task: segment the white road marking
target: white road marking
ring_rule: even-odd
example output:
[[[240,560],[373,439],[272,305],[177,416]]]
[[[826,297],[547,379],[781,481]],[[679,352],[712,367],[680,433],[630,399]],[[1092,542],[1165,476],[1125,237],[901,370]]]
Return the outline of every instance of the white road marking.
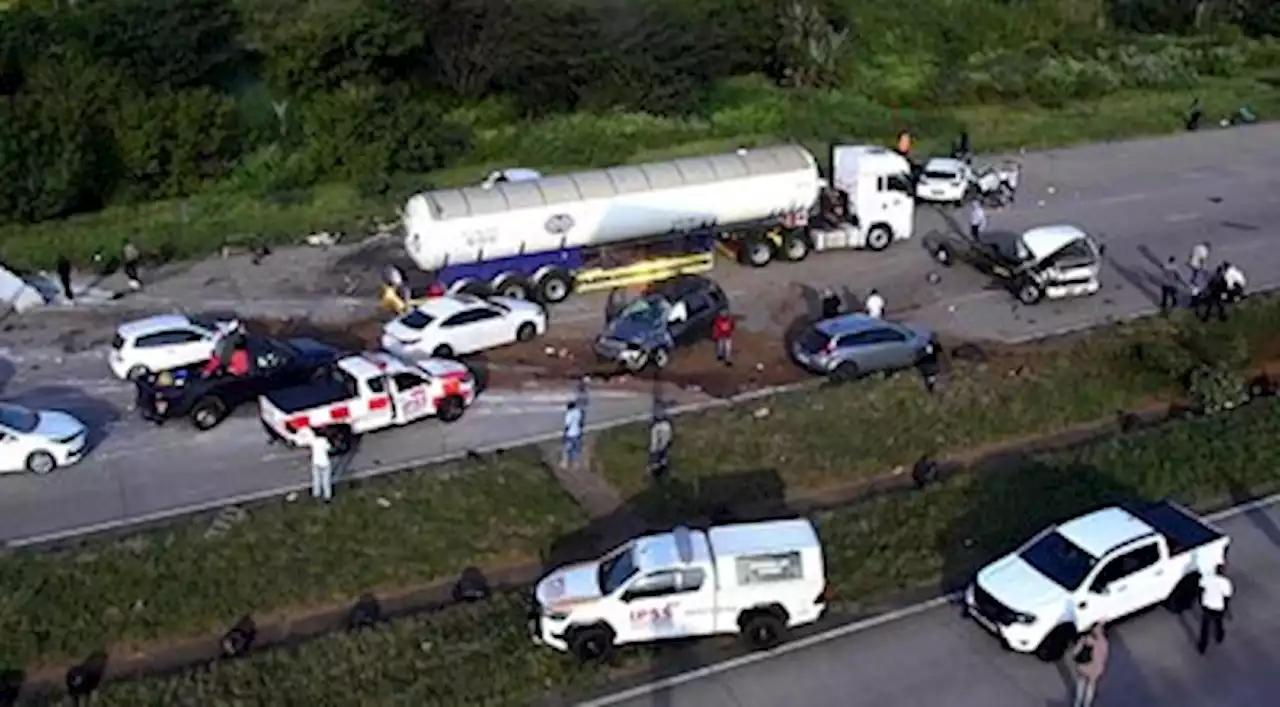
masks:
[[[1164,221],[1168,223],[1175,223],[1195,220],[1200,218],[1200,213],[1190,212],[1188,213],[1184,213],[1174,214],[1166,217]]]
[[[1148,198],[1148,195],[1144,193],[1132,193],[1134,194],[1117,195],[1103,198],[1096,201],[1097,204],[1104,205],[1130,203],[1144,200]]]
[[[958,599],[961,593],[956,592],[919,603],[787,643],[769,651],[748,654],[599,698],[578,703],[575,707],[605,707],[643,697],[661,690],[665,690],[759,662],[774,657],[817,645],[903,619],[946,605]],[[1261,509],[1280,503],[1280,494],[1275,494],[1267,497],[1228,508],[1205,517],[1208,521],[1217,523],[1235,516]]]

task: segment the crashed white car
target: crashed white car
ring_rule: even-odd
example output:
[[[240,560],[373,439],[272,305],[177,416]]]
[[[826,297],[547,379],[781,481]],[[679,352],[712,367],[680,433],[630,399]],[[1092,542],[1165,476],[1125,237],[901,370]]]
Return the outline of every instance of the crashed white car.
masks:
[[[922,202],[958,205],[964,202],[974,178],[972,169],[962,160],[951,158],[931,158],[924,166],[916,184],[916,200]]]

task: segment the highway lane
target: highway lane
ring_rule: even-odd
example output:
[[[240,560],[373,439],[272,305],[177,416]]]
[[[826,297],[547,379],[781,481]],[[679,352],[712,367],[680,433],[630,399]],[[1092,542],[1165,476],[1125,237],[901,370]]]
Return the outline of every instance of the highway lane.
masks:
[[[581,705],[627,707],[827,707],[1061,707],[1069,706],[1071,675],[1065,666],[1045,664],[1032,657],[1005,652],[985,630],[960,616],[956,606],[945,605],[826,642],[760,660],[643,696],[615,701],[606,698]],[[1159,608],[1115,625],[1111,632],[1111,657],[1096,700],[1097,707],[1209,707],[1266,707],[1275,704],[1280,684],[1280,607],[1274,600],[1276,586],[1280,585],[1280,507],[1273,505],[1222,521],[1222,526],[1232,536],[1231,571],[1237,594],[1225,643],[1200,656],[1193,647],[1199,619],[1193,611],[1179,618]]]
[[[1240,260],[1254,287],[1280,286],[1280,258],[1273,247],[1280,215],[1280,176],[1272,166],[1280,163],[1280,123],[1026,155],[1018,206],[990,214],[992,230],[1009,231],[1066,220],[1101,234],[1109,244],[1105,291],[1095,296],[1022,308],[967,266],[942,269],[919,247],[924,233],[951,226],[935,209],[920,209],[917,238],[882,253],[845,252],[821,254],[798,264],[779,264],[760,270],[722,263],[715,271],[752,329],[788,323],[790,315],[779,310],[796,285],[831,285],[859,298],[872,286],[886,294],[890,314],[961,336],[1019,341],[1151,312],[1154,292],[1145,277],[1156,269],[1144,247],[1158,260],[1171,254],[1184,259],[1192,244],[1203,239],[1213,242],[1215,254]],[[302,484],[306,477],[302,454],[265,447],[251,412],[206,435],[193,435],[181,424],[156,430],[128,412],[129,389],[107,379],[99,352],[60,357],[53,349],[10,350],[17,374],[0,389],[1,395],[83,411],[105,440],[79,468],[40,480],[18,475],[0,478],[0,539],[7,540],[147,515]],[[465,420],[446,429],[432,422],[372,436],[350,466],[354,473],[471,449],[509,446],[534,436],[558,433],[566,391],[548,387],[491,394]],[[652,405],[648,394],[610,391],[591,409],[591,422],[599,424],[646,415]],[[553,322],[590,323],[601,316],[602,296],[577,298],[552,311]],[[259,301],[252,306],[264,312],[279,304]],[[942,273],[938,285],[925,282],[929,272]],[[684,392],[682,403],[707,398]]]

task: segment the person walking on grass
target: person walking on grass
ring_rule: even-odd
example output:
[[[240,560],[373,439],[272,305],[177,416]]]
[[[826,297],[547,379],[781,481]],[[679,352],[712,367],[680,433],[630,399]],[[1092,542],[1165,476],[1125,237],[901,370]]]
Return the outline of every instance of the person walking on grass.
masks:
[[[735,317],[726,309],[719,312],[714,319],[712,329],[712,338],[715,343],[717,360],[726,366],[732,366],[732,339],[734,334],[736,323]]]
[[[971,238],[976,241],[980,240],[981,235],[985,230],[987,226],[987,216],[979,200],[975,199],[971,204],[969,221]]]
[[[1162,274],[1160,300],[1160,308],[1162,313],[1167,313],[1178,307],[1179,301],[1179,294],[1182,288],[1183,282],[1180,270],[1175,257],[1171,256],[1162,269]]]
[[[1109,645],[1103,623],[1099,622],[1076,645],[1072,654],[1072,658],[1076,673],[1073,707],[1092,707],[1095,698],[1099,681],[1105,671],[1109,653]]]
[[[1219,564],[1211,573],[1203,574],[1200,579],[1201,626],[1197,648],[1199,653],[1204,654],[1207,649],[1211,631],[1214,635],[1215,642],[1221,644],[1225,637],[1224,618],[1229,616],[1229,602],[1234,592],[1234,585],[1225,575],[1225,568]]]

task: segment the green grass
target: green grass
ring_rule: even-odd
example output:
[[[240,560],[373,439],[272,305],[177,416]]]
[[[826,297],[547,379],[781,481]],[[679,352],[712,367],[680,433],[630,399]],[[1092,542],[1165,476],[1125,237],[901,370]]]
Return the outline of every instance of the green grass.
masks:
[[[540,468],[532,454],[515,453],[486,466],[434,468],[348,490],[327,507],[314,504],[308,497],[249,510],[249,516],[220,537],[206,537],[208,521],[148,532],[118,541],[53,552],[17,551],[0,559],[0,631],[0,666],[24,667],[61,660],[80,660],[93,650],[225,630],[247,612],[264,618],[304,606],[348,603],[361,594],[389,588],[405,589],[454,580],[466,566],[496,567],[537,561],[554,541],[586,520],[578,508]]]
[[[826,387],[778,396],[758,403],[683,416],[677,423],[672,465],[679,480],[666,495],[647,492],[648,477],[639,472],[647,455],[647,431],[629,426],[603,433],[594,445],[597,467],[620,491],[653,517],[701,516],[722,502],[768,501],[782,495],[849,487],[913,464],[923,456],[940,457],[1012,439],[1042,435],[1174,397],[1181,392],[1170,376],[1134,361],[1135,346],[1184,341],[1204,358],[1236,365],[1277,355],[1274,346],[1280,326],[1280,302],[1261,299],[1237,310],[1229,322],[1205,326],[1188,316],[1168,321],[1156,319],[1097,330],[1058,344],[1048,343],[1018,355],[996,356],[985,364],[958,364],[936,395],[926,395],[921,379],[913,374],[862,382],[853,387]],[[759,408],[768,408],[768,416],[756,418]]]
[[[816,520],[823,538],[831,582],[837,593],[835,610],[867,609],[904,591],[940,586],[946,578],[962,578],[1046,525],[1115,502],[1172,498],[1201,508],[1276,490],[1280,483],[1273,470],[1280,466],[1280,402],[1273,398],[1221,417],[1174,423],[1092,445],[1073,452],[1036,457],[978,474],[958,477],[927,490],[907,492],[820,514]],[[524,631],[524,609],[516,595],[506,595],[484,605],[460,607],[356,634],[331,635],[288,650],[272,651],[170,677],[108,685],[96,704],[129,706],[250,701],[261,704],[526,705],[546,691],[569,692],[608,685],[612,672],[577,667],[573,660],[530,644]],[[618,670],[642,673],[663,665],[652,650],[628,650],[621,655]]]
[[[1202,96],[1208,117],[1225,116],[1247,100],[1263,117],[1280,113],[1280,84],[1252,78],[1210,79],[1182,90],[1122,91],[1097,100],[1082,101],[1057,109],[1028,105],[994,105],[952,108],[896,109],[874,103],[854,91],[786,93],[759,79],[750,77],[728,81],[720,90],[708,115],[695,118],[665,118],[642,114],[573,114],[532,123],[498,124],[477,118],[476,148],[467,163],[417,178],[396,177],[396,188],[386,196],[367,195],[350,184],[334,184],[268,196],[218,189],[188,198],[133,206],[114,206],[103,211],[30,226],[0,226],[0,260],[17,267],[48,267],[59,252],[84,263],[99,249],[116,252],[127,237],[151,252],[166,249],[179,258],[211,253],[228,241],[286,243],[323,229],[369,235],[376,221],[392,221],[403,194],[428,185],[453,186],[478,182],[492,169],[520,165],[555,173],[594,166],[705,154],[787,140],[801,140],[821,157],[835,140],[889,144],[904,124],[915,132],[921,152],[945,151],[963,125],[969,128],[980,151],[1048,147],[1179,131],[1183,114],[1193,95]]]

